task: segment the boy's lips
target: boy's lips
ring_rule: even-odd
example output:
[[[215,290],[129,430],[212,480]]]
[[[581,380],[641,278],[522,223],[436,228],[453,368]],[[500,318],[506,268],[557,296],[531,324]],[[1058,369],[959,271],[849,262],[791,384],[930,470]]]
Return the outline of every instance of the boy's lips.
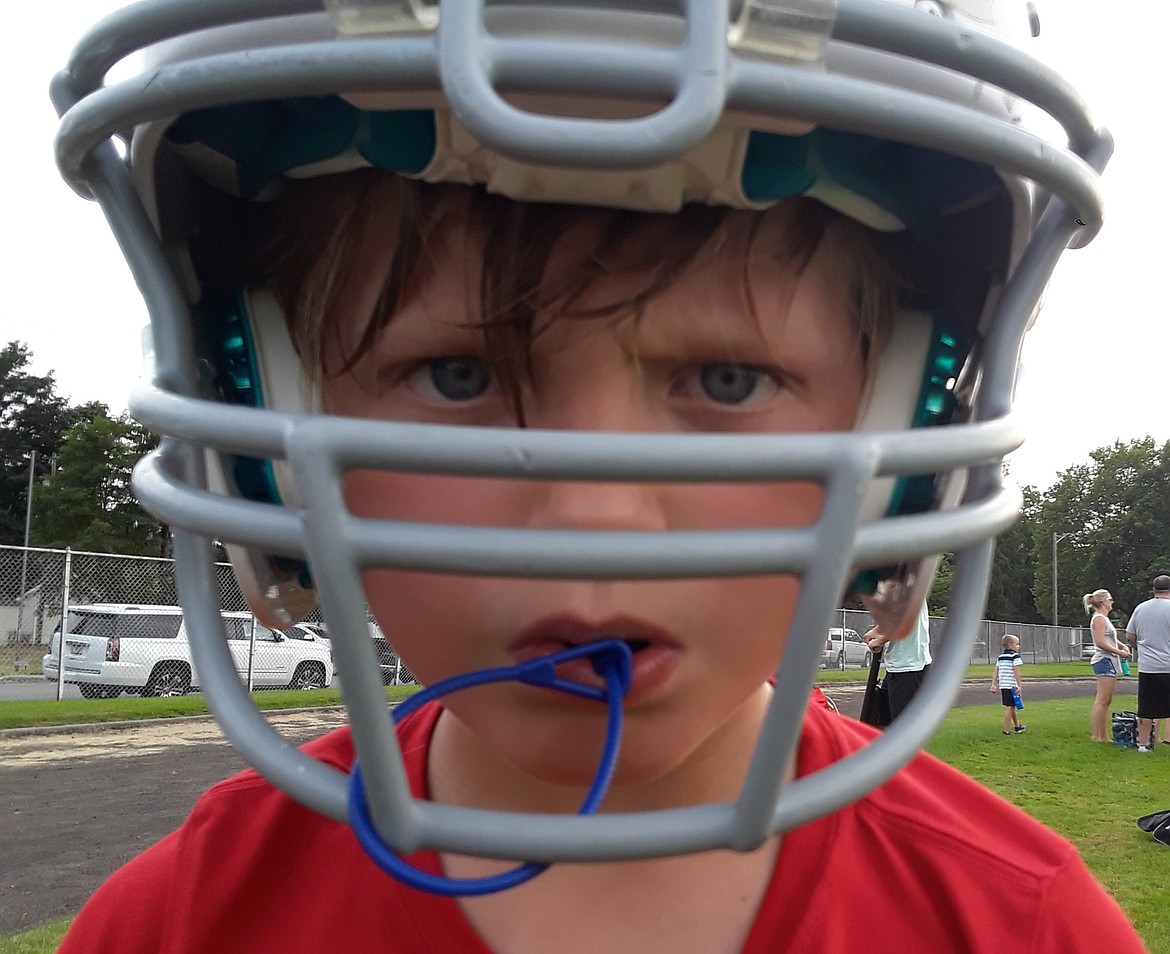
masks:
[[[677,666],[682,656],[682,645],[665,631],[647,622],[626,617],[616,617],[594,622],[587,622],[575,617],[556,617],[541,620],[524,629],[507,649],[517,664],[568,648],[604,639],[618,639],[628,643],[633,653],[630,686],[624,700],[629,703],[647,695],[663,684]],[[587,685],[601,687],[605,685],[605,679],[595,671],[590,658],[581,658],[557,666],[557,676]]]

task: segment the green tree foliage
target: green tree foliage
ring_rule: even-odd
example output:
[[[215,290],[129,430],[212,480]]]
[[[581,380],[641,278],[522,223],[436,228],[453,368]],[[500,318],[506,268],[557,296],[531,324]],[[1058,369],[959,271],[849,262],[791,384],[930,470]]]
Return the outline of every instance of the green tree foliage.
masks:
[[[36,454],[34,479],[49,472],[52,460],[66,430],[83,417],[86,409],[70,407],[65,399],[57,395],[52,373],[43,376],[33,375],[27,370],[31,361],[31,350],[20,341],[11,341],[0,352],[0,544],[18,545],[23,542],[25,525],[30,464],[34,450]]]
[[[1170,571],[1170,522],[1165,518],[1170,494],[1170,441],[1160,446],[1149,436],[1129,443],[1118,442],[1093,451],[1088,462],[1065,469],[1039,503],[1032,529],[1036,568],[1034,585],[1035,605],[1045,619],[1051,617],[1053,602],[1053,534],[1060,535],[1056,548],[1058,590],[1057,610],[1060,625],[1082,625],[1085,619],[1080,597],[1098,588],[1108,588],[1115,597],[1116,622],[1123,622],[1135,605],[1149,596],[1152,577]]]
[[[133,464],[155,445],[155,437],[124,415],[115,419],[101,413],[75,424],[64,436],[53,473],[42,480],[36,491],[32,539],[36,545],[132,555],[165,556],[169,542],[165,529],[136,503],[129,483]]]
[[[990,619],[1026,623],[1037,623],[1045,621],[1038,612],[1033,592],[1036,558],[1034,551],[1034,523],[1041,498],[1035,488],[1027,487],[1023,489],[1024,501],[1019,520],[998,538],[992,569],[985,615]]]
[[[950,595],[954,571],[954,553],[946,553],[941,556],[932,584],[932,588],[927,600],[927,608],[932,615],[945,616],[950,602]]]

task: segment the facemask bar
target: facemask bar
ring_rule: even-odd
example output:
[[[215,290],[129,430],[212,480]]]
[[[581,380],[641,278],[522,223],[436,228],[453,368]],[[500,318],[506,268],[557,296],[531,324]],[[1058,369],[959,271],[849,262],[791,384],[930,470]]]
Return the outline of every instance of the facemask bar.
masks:
[[[383,40],[301,45],[297,75],[280,70],[291,48],[215,56],[98,92],[106,68],[132,47],[190,28],[196,20],[165,4],[145,4],[147,13],[112,17],[91,34],[53,89],[63,120],[57,151],[62,170],[79,191],[98,197],[149,304],[159,361],[156,388],[134,396],[135,416],[172,437],[136,473],[136,489],[145,505],[175,527],[180,594],[195,636],[193,650],[213,710],[231,739],[260,771],[311,808],[345,822],[344,777],[290,748],[256,711],[239,681],[222,637],[208,541],[194,534],[224,535],[287,556],[329,555],[321,592],[347,678],[346,697],[379,831],[400,852],[423,846],[517,860],[630,858],[757,844],[767,834],[829,812],[874,787],[920,749],[945,715],[965,667],[985,595],[993,536],[1010,524],[1019,501],[1000,486],[999,460],[1020,442],[1008,411],[1020,341],[1053,264],[1070,240],[1088,240],[1102,221],[1093,169],[1074,154],[1038,147],[1030,134],[927,97],[758,61],[739,61],[721,77],[731,108],[765,115],[776,108],[774,88],[785,89],[784,112],[845,129],[969,155],[1039,183],[1045,215],[1006,292],[987,344],[987,377],[971,424],[924,433],[738,436],[723,446],[719,437],[477,432],[307,418],[190,402],[177,396],[200,393],[186,302],[126,171],[108,138],[139,122],[249,95],[288,96],[387,83]],[[816,668],[812,640],[790,639],[747,783],[737,803],[625,816],[571,818],[519,815],[411,802],[358,601],[358,570],[375,563],[469,573],[490,550],[492,574],[659,577],[797,571],[804,578],[792,632],[820,631],[851,571],[945,550],[959,553],[947,637],[926,683],[899,723],[860,753],[779,790]],[[828,481],[827,520],[802,530],[622,535],[620,560],[605,534],[571,533],[574,560],[563,557],[564,534],[398,525],[353,520],[339,504],[337,475],[357,463],[399,467],[414,454],[416,470],[540,479],[670,480],[817,479]],[[1034,98],[1060,118],[1076,117],[1069,137],[1099,170],[1108,157],[1108,133],[1096,131],[1067,90],[1039,82],[1050,73],[990,38],[960,55],[950,24],[925,16],[911,24],[900,11],[867,22],[871,7],[842,1],[833,37],[849,41],[849,30],[869,29],[874,44],[929,60],[962,59],[965,71],[987,70],[1014,92],[1044,86]],[[307,511],[290,511],[206,495],[200,444],[231,453],[289,456]],[[871,476],[975,468],[960,511],[893,518],[853,529],[861,487]],[[433,85],[439,79],[429,40],[394,43],[395,83]],[[205,3],[197,5],[201,27],[269,13],[316,9],[315,3]],[[591,83],[589,64],[569,56],[559,64],[567,83]],[[662,57],[642,65],[649,84],[673,89]],[[919,49],[908,24],[937,47]],[[620,157],[624,138],[615,131],[608,146]],[[302,65],[311,58],[321,70],[306,78]],[[337,535],[305,539],[306,528]]]
[[[143,499],[173,523],[284,552],[304,533],[301,552],[313,563],[342,672],[359,755],[366,769],[374,815],[385,838],[404,852],[422,844],[527,860],[547,860],[542,853],[554,849],[559,857],[621,857],[759,842],[772,820],[749,808],[738,819],[726,805],[682,810],[676,828],[655,813],[639,814],[630,831],[612,819],[598,820],[601,829],[553,847],[529,842],[533,819],[516,826],[515,817],[411,803],[368,640],[344,635],[365,632],[359,571],[370,564],[532,577],[583,576],[654,578],[739,573],[800,572],[804,581],[792,632],[815,631],[831,612],[851,566],[849,554],[861,492],[873,473],[922,469],[926,458],[949,467],[1000,457],[1018,438],[1008,421],[919,435],[891,453],[870,435],[769,435],[717,465],[721,447],[742,442],[699,436],[646,441],[645,436],[475,429],[459,430],[284,415],[212,406],[198,430],[220,431],[224,413],[281,419],[287,447],[298,489],[310,506],[273,523],[260,505],[206,495],[171,479],[165,468],[150,460],[140,469],[136,486]],[[827,478],[829,486],[822,519],[811,528],[758,531],[711,531],[619,534],[422,526],[356,519],[346,513],[339,489],[339,474],[355,466],[540,479],[671,480]],[[982,552],[985,565],[991,550],[978,542],[1010,525],[1018,505],[1017,494],[1003,490],[958,512],[896,518],[883,534],[875,524],[862,527],[852,548],[856,564],[883,562],[892,554],[923,555],[955,545]],[[787,709],[801,710],[817,668],[815,640],[790,640],[780,672],[775,706],[759,746],[758,788],[744,790],[749,805],[773,807],[772,792],[800,724]],[[965,605],[958,596],[950,625],[962,631],[950,634],[941,658],[968,659],[987,578],[977,573]],[[221,641],[206,641],[195,659],[213,694],[245,695],[228,657],[209,668],[205,653],[225,653]],[[833,785],[810,800],[822,812],[852,799],[852,787]],[[250,756],[271,748],[271,731],[251,739],[234,721],[228,730]],[[887,762],[857,790],[873,787],[897,767]],[[902,742],[910,755],[925,742],[931,726]],[[667,845],[646,839],[660,824],[673,833]],[[301,797],[297,771],[278,777]],[[151,391],[145,403],[176,401]],[[328,815],[345,814],[332,794]],[[630,457],[636,444],[647,445],[639,462]],[[973,611],[965,624],[958,614],[963,604]],[[210,591],[197,600],[215,603]]]

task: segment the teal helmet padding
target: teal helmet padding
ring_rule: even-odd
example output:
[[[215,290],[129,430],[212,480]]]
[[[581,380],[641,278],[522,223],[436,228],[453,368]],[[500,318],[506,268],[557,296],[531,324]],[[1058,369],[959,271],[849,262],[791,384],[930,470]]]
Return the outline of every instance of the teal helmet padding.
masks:
[[[177,145],[201,143],[235,164],[238,195],[249,199],[260,195],[273,180],[296,169],[325,162],[351,151],[372,166],[411,175],[421,172],[434,153],[435,133],[433,112],[426,110],[367,111],[354,106],[337,96],[321,96],[234,104],[184,113],[168,130],[168,138]]]
[[[751,132],[741,178],[745,195],[753,201],[773,201],[817,192],[817,186],[829,183],[848,194],[858,195],[890,213],[920,242],[931,241],[938,216],[1001,184],[991,168],[963,158],[902,143],[854,133],[822,128],[798,137],[759,131]],[[832,205],[830,196],[817,196]]]
[[[268,405],[268,398],[264,392],[263,379],[257,363],[257,348],[243,295],[237,295],[226,301],[206,301],[202,307],[205,351],[211,359],[216,391],[226,403],[261,408]],[[232,458],[232,475],[240,495],[250,500],[278,503],[282,500],[269,460],[245,455],[237,455]]]
[[[244,198],[266,197],[277,191],[282,177],[300,178],[367,166],[415,177],[423,174],[437,150],[435,113],[426,109],[371,110],[359,108],[337,95],[248,102],[186,112],[170,126],[166,138],[177,147],[204,146],[203,158],[232,170],[236,194]],[[857,200],[886,212],[892,221],[886,228],[904,228],[920,243],[933,239],[938,217],[1003,184],[991,168],[967,159],[911,145],[822,127],[798,136],[756,130],[749,132],[739,176],[743,197],[750,205],[764,205],[809,194],[849,215]]]

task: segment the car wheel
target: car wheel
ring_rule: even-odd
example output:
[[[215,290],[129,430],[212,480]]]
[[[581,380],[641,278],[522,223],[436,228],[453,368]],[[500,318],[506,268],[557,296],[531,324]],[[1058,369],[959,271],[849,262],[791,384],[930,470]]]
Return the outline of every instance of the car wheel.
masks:
[[[842,651],[837,654],[834,664],[835,668],[841,669],[844,668],[844,652]]]
[[[867,651],[863,657],[862,668],[869,669],[872,665],[872,653]]]
[[[164,697],[172,697],[185,695],[191,688],[191,674],[189,669],[184,663],[167,662],[156,665],[143,691],[143,696]]]
[[[326,688],[324,665],[317,663],[302,663],[296,669],[292,680],[289,685],[289,689],[309,690]]]

